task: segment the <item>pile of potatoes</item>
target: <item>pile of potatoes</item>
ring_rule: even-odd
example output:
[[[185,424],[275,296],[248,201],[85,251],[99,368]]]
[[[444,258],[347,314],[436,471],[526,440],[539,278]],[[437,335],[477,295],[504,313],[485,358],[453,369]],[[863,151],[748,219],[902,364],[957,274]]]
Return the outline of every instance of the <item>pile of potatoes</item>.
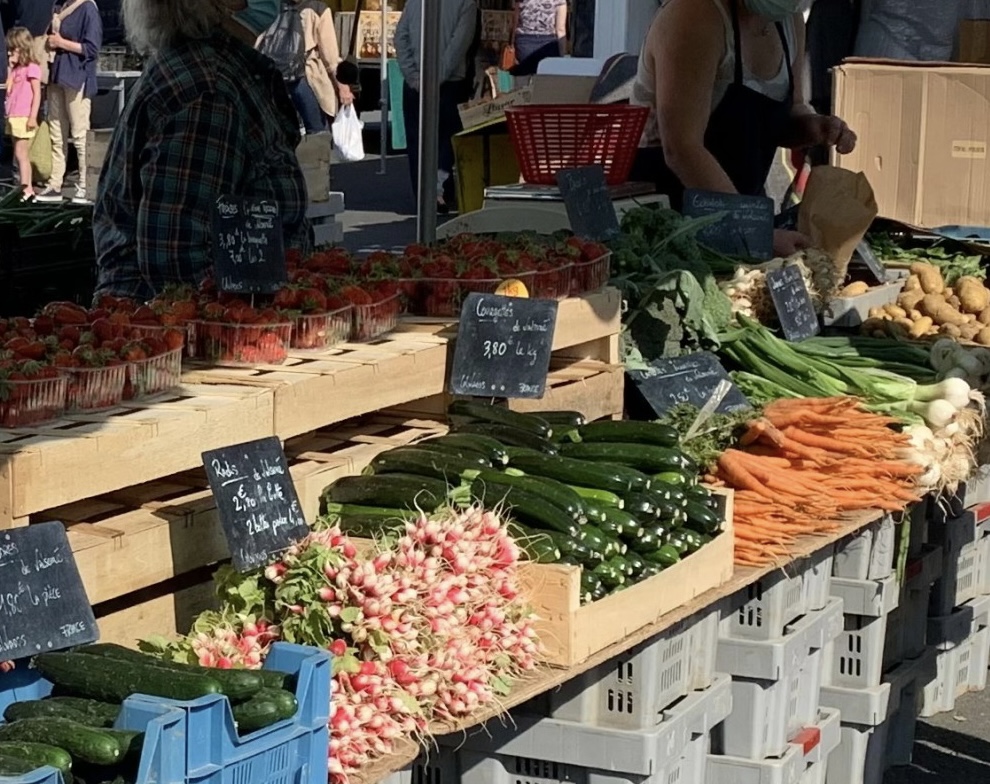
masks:
[[[968,276],[959,278],[952,287],[946,285],[941,270],[935,265],[918,262],[911,265],[910,274],[896,303],[871,309],[863,328],[864,334],[918,339],[937,335],[972,341],[990,347],[990,291],[983,280]]]

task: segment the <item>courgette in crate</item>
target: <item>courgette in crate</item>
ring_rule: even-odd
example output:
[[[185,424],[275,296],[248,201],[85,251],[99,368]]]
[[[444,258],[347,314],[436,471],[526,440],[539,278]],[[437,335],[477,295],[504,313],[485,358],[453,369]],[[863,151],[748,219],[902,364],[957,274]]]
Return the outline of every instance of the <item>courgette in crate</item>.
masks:
[[[556,445],[544,437],[530,430],[526,430],[506,425],[493,424],[481,422],[476,422],[457,426],[454,432],[465,434],[478,435],[493,438],[507,447],[518,447],[530,449],[545,454],[555,455],[558,451]]]
[[[562,557],[562,553],[552,538],[545,533],[514,522],[510,530],[517,543],[526,555],[528,560],[537,563],[558,563]]]
[[[178,700],[191,700],[212,694],[222,694],[223,688],[218,680],[207,674],[175,671],[163,672],[162,668],[100,656],[76,653],[43,653],[34,657],[34,666],[43,677],[69,694],[86,697],[107,702],[122,702],[133,694],[144,694]]]
[[[686,528],[680,531],[681,536],[687,545],[689,554],[695,552],[703,546],[704,542],[701,537],[701,534],[691,529]]]
[[[581,497],[569,487],[555,480],[544,477],[537,477],[511,472],[482,471],[478,472],[468,472],[467,478],[473,481],[479,480],[483,482],[513,486],[540,496],[560,509],[576,520],[584,520],[585,513]]]
[[[570,536],[554,531],[546,531],[547,534],[562,553],[562,561],[572,560],[580,564],[596,564],[604,561],[604,556],[599,552],[593,550],[575,536]]]
[[[589,603],[594,600],[595,595],[603,588],[601,579],[591,571],[587,570],[583,570],[581,575],[580,582],[581,601],[584,603]]]
[[[121,711],[121,705],[82,697],[62,696],[53,696],[45,699],[45,702],[62,705],[71,710],[87,715],[94,722],[103,722],[98,726],[112,727]]]
[[[571,489],[575,492],[586,502],[595,502],[600,505],[605,505],[620,509],[624,508],[624,502],[622,498],[615,493],[605,490],[570,485]]]
[[[369,475],[340,477],[323,491],[323,498],[327,505],[332,503],[362,505],[406,509],[419,509],[430,512],[434,511],[446,502],[448,488],[445,481],[411,474],[391,473],[384,476]]]
[[[676,429],[663,424],[628,420],[620,421],[605,420],[587,424],[579,428],[581,442],[596,443],[629,443],[667,447],[675,447],[679,442],[679,435]]]
[[[658,473],[653,475],[653,480],[672,486],[685,488],[693,486],[697,479],[697,475],[691,472],[678,470],[672,470]]]
[[[442,436],[437,436],[415,444],[415,446],[432,445],[448,446],[456,450],[464,450],[476,452],[496,466],[503,466],[508,464],[508,456],[504,446],[495,439],[486,436],[457,433],[449,433]]]
[[[610,559],[599,564],[592,570],[592,574],[600,580],[603,586],[609,589],[614,589],[626,583],[626,576],[625,572],[620,565],[616,565]]]
[[[680,551],[668,544],[662,544],[655,553],[643,554],[644,558],[649,561],[655,562],[664,567],[673,566],[681,560],[681,556]]]
[[[553,530],[576,538],[581,527],[572,517],[541,496],[511,485],[476,479],[471,483],[471,491],[474,497],[489,504],[505,503],[511,510],[511,517],[526,525],[544,530]]]
[[[45,766],[49,766],[59,770],[63,777],[63,781],[71,782],[72,759],[71,755],[63,749],[46,743],[29,742],[5,741],[0,743],[0,758],[23,760],[33,766],[32,770]]]
[[[490,468],[492,464],[480,454],[473,458],[462,458],[443,453],[412,447],[401,447],[378,455],[372,461],[365,473],[378,474],[405,474],[443,480],[450,486],[457,486],[460,477],[465,471],[473,469]]]
[[[96,765],[113,765],[123,756],[118,738],[112,730],[93,728],[67,719],[57,718],[31,718],[0,726],[0,741],[21,741],[50,744],[63,749],[71,755],[74,762],[82,761]]]
[[[649,478],[639,472],[623,466],[611,466],[590,463],[583,460],[559,457],[510,452],[510,466],[531,475],[545,476],[562,482],[574,488],[588,488],[608,491],[617,494],[625,493],[631,490],[645,489],[649,487]]]
[[[632,467],[647,474],[654,474],[672,470],[697,469],[692,460],[677,449],[638,444],[618,443],[582,443],[561,444],[560,450],[561,456],[596,462],[607,462]]]
[[[625,539],[629,544],[630,550],[640,554],[645,555],[656,552],[664,543],[664,538],[669,531],[666,526],[659,524],[644,526],[641,534],[637,537]]]
[[[686,507],[686,525],[691,528],[700,533],[711,534],[717,533],[721,527],[722,521],[716,513],[698,501],[689,501]]]
[[[639,536],[643,530],[642,523],[626,511],[612,507],[602,506],[597,507],[604,517],[604,522],[597,525],[606,534],[627,540]]]
[[[677,530],[669,533],[664,539],[665,545],[672,547],[677,550],[681,558],[689,552],[690,546],[682,531]]]
[[[275,703],[279,713],[280,720],[292,718],[296,713],[298,709],[298,701],[293,693],[284,689],[274,689],[266,687],[258,691],[256,696],[268,699]]]
[[[36,766],[32,763],[26,760],[16,757],[0,756],[0,777],[18,777],[36,770]]]
[[[553,434],[553,428],[547,421],[536,415],[519,413],[503,407],[467,400],[456,400],[448,406],[448,415],[455,426],[464,423],[478,422],[515,428],[521,430],[530,432],[545,439],[551,438]]]
[[[587,423],[584,415],[576,411],[542,411],[538,414],[540,419],[550,424],[555,431],[559,429],[564,430],[574,428],[579,428]]]
[[[332,511],[346,508],[339,505],[332,505],[327,510],[328,514],[333,513],[337,518],[337,522],[342,532],[352,537],[366,539],[376,539],[382,536],[403,532],[406,524],[404,519],[394,514],[382,515],[346,513]]]
[[[256,695],[247,701],[231,707],[232,715],[239,734],[247,734],[272,725],[281,720],[279,708],[274,700]]]

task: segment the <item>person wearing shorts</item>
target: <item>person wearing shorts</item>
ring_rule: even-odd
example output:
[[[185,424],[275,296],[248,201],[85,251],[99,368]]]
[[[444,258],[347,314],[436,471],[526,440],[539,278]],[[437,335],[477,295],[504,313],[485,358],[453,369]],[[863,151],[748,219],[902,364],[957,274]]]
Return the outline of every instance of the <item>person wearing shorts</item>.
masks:
[[[16,27],[8,32],[5,38],[8,55],[8,71],[5,102],[6,131],[13,141],[14,154],[24,198],[32,198],[34,194],[30,158],[30,147],[38,126],[38,116],[41,100],[41,69],[36,59],[32,36],[26,28]]]

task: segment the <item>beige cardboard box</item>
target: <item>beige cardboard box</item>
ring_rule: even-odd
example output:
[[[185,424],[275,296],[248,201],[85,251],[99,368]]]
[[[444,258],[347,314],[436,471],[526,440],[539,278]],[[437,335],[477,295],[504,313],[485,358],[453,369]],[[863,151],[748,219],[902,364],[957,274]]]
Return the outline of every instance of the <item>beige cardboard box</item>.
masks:
[[[927,228],[949,225],[990,226],[990,163],[987,156],[990,143],[990,68],[958,64],[852,60],[842,64],[834,72],[834,112],[848,123],[860,138],[855,151],[847,156],[834,156],[836,165],[866,174],[875,193],[880,216]]]
[[[959,48],[958,61],[965,63],[990,64],[990,20],[982,19],[972,19],[961,22],[959,32]]]
[[[527,87],[521,89],[503,93],[493,98],[489,97],[458,105],[458,109],[463,129],[471,129],[489,122],[505,117],[505,113],[508,108],[529,103],[531,90]]]

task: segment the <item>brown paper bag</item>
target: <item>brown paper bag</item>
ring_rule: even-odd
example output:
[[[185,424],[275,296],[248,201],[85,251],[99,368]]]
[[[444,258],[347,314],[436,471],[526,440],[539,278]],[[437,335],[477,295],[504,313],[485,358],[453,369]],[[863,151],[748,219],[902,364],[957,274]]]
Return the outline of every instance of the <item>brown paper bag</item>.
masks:
[[[873,190],[864,174],[830,166],[819,166],[812,169],[799,209],[798,230],[811,238],[814,247],[826,252],[832,259],[840,275],[840,280],[844,280],[851,257],[879,212]]]

